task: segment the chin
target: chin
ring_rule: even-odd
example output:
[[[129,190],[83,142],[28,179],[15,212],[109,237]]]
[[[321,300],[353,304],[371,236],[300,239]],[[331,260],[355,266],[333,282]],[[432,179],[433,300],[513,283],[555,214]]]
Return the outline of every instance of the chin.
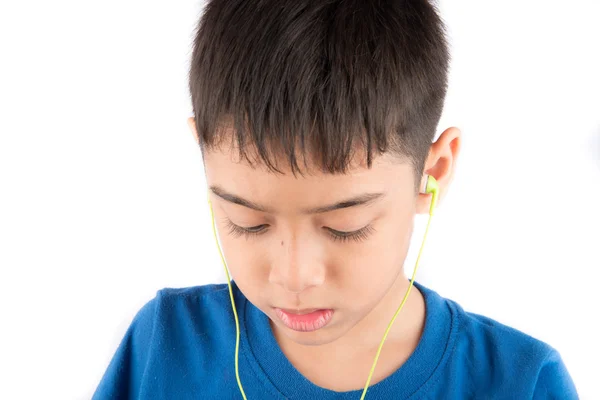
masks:
[[[297,344],[307,346],[319,346],[328,344],[333,342],[339,338],[339,336],[325,335],[318,335],[314,332],[308,338],[307,333],[292,332],[291,334],[287,333],[286,332],[286,336]]]

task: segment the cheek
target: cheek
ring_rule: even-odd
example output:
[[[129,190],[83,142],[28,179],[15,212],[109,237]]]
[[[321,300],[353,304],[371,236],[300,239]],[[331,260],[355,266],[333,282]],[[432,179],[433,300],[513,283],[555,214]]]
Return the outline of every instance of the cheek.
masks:
[[[401,270],[402,262],[398,247],[391,246],[381,243],[366,250],[365,254],[343,260],[339,264],[338,282],[335,284],[346,293],[350,293],[357,298],[369,298],[375,296],[385,289],[386,282],[392,281]]]
[[[376,297],[389,286],[402,271],[404,262],[409,248],[412,229],[411,218],[400,218],[396,215],[396,218],[379,222],[376,234],[368,241],[358,246],[349,246],[348,251],[340,252],[341,257],[336,264],[337,285],[341,290],[352,293],[359,298],[367,298]]]
[[[247,241],[242,238],[237,239],[228,235],[221,239],[223,254],[229,270],[230,276],[236,283],[243,294],[251,303],[260,308],[265,304],[265,294],[268,293],[265,286],[268,282],[268,271],[266,267],[267,264],[258,259],[257,255],[256,246],[252,247],[252,241]],[[220,262],[221,266],[223,270],[222,262]]]
[[[340,252],[344,258],[351,261],[359,271],[366,269],[366,272],[380,270],[396,269],[401,265],[410,244],[410,240],[412,231],[412,224],[410,216],[406,217],[394,216],[376,222],[376,231],[369,240],[355,245],[350,245]]]
[[[255,239],[246,240],[243,237],[235,238],[226,233],[221,237],[222,251],[230,273],[231,278],[234,279],[244,294],[250,299],[254,298],[256,294],[261,292],[264,285],[268,283],[269,265]],[[223,267],[221,262],[221,269]]]

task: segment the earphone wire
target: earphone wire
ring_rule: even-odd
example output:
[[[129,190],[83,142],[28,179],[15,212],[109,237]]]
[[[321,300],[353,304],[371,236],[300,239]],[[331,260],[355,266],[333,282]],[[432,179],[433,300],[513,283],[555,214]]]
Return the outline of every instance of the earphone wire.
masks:
[[[239,352],[240,332],[239,321],[235,305],[234,297],[231,285],[231,279],[225,262],[224,257],[218,244],[218,240],[214,220],[214,216],[210,199],[208,201],[211,214],[211,223],[213,230],[214,235],[222,262],[224,267],[227,279],[232,307],[234,315],[236,326],[236,336],[235,359],[235,372],[238,385],[241,393],[244,400],[247,400],[240,378],[239,373],[238,358],[239,360]]]
[[[396,311],[393,317],[388,325],[378,349],[372,366],[361,397],[361,400],[365,398],[367,390],[371,380],[381,351],[385,340],[395,320],[406,301],[412,288],[419,262],[424,246],[432,216],[432,214],[430,213],[426,227],[422,243],[419,251],[410,283],[402,302]]]
[[[360,399],[364,400],[384,343],[391,328],[394,322],[405,303],[411,291],[427,236],[433,213],[433,209],[437,199],[437,190],[435,190],[432,197],[432,202],[426,227],[409,286],[401,303],[391,320],[386,330],[378,348],[376,355]],[[239,375],[239,352],[240,332],[239,321],[235,305],[234,297],[231,285],[231,278],[219,245],[214,220],[214,216],[210,199],[208,200],[211,216],[211,223],[215,239],[226,274],[231,302],[236,325],[235,369],[238,386],[244,400],[247,400]]]

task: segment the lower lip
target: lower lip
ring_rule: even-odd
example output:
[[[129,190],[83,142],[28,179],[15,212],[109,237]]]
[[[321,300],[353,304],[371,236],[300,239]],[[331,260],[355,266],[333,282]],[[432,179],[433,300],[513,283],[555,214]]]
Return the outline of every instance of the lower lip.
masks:
[[[275,312],[284,325],[293,330],[303,332],[308,332],[317,330],[325,326],[331,319],[333,315],[333,310],[331,309],[318,310],[304,315],[292,314],[278,308],[275,308]]]

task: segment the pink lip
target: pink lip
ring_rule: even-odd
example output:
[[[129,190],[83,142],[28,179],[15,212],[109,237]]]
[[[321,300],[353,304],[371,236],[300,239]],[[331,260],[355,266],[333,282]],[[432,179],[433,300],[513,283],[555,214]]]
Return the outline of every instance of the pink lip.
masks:
[[[278,308],[274,308],[275,312],[284,325],[293,330],[303,332],[308,332],[317,330],[325,326],[331,319],[333,315],[333,309],[302,310],[298,313]]]

